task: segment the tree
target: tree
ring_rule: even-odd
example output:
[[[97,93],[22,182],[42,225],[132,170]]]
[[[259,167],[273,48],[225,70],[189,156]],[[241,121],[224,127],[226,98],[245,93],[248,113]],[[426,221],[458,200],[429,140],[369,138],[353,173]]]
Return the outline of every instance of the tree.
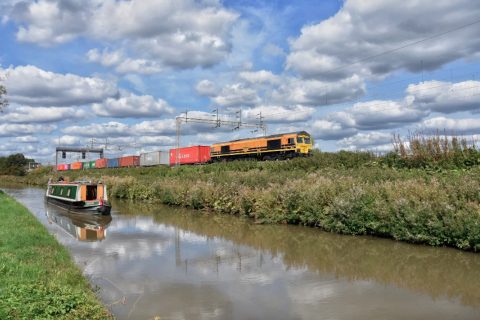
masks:
[[[0,85],[0,112],[3,112],[4,108],[6,108],[8,105],[8,101],[5,97],[5,96],[7,93],[6,87],[1,84]]]

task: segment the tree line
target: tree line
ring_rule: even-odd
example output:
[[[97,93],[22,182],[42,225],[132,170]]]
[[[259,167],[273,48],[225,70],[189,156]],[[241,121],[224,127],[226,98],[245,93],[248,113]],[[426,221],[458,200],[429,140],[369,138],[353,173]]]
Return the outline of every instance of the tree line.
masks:
[[[22,176],[26,174],[27,170],[27,164],[35,160],[26,158],[22,153],[15,154],[3,157],[0,157],[0,175],[9,175]]]

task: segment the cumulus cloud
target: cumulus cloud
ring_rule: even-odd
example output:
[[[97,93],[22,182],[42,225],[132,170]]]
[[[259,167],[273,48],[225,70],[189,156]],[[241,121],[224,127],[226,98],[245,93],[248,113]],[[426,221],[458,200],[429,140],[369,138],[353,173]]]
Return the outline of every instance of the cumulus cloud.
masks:
[[[392,134],[383,132],[369,132],[367,133],[357,133],[356,135],[340,140],[338,144],[349,149],[361,150],[366,149],[374,149],[380,146],[382,150],[384,146],[389,145],[389,149],[392,149]]]
[[[294,78],[285,78],[281,84],[272,91],[272,100],[277,103],[292,104],[300,104],[312,106],[322,106],[340,103],[354,99],[359,97],[365,93],[365,85],[360,77],[355,75],[349,78],[342,79],[336,82],[332,83],[311,79],[307,80]]]
[[[457,59],[474,57],[480,48],[480,36],[475,26],[465,27],[445,36],[422,42],[401,50],[395,49],[447,31],[456,29],[470,22],[478,20],[480,9],[478,3],[466,0],[432,2],[419,2],[415,0],[375,1],[347,0],[339,12],[332,17],[317,24],[304,26],[299,37],[290,41],[291,50],[286,63],[287,69],[293,70],[303,77],[333,81],[350,77],[356,74],[364,78],[382,77],[396,70],[405,69],[415,73],[421,70],[432,70]],[[438,17],[442,17],[442,23],[438,24]],[[377,56],[371,59],[364,59],[371,56]],[[389,51],[388,54],[378,55]]]
[[[480,120],[475,118],[471,118],[455,119],[443,117],[435,117],[430,119],[423,121],[421,127],[434,131],[436,130],[443,131],[445,130],[447,133],[454,134],[480,134]]]
[[[71,119],[78,119],[87,118],[88,114],[85,110],[69,107],[65,108],[59,107],[40,107],[18,106],[9,106],[5,115],[0,115],[0,120],[3,121],[13,123],[45,123],[56,122]]]
[[[101,52],[98,51],[98,49],[92,49],[87,52],[87,57],[90,62],[95,62],[100,64],[106,67],[113,67],[119,73],[124,74],[128,73],[149,74],[159,73],[163,70],[161,66],[158,62],[145,59],[134,59],[123,56],[125,55],[120,51],[109,51],[105,49]]]
[[[34,134],[51,133],[56,127],[53,125],[43,125],[21,124],[12,124],[9,123],[5,124],[0,124],[0,137],[9,137],[26,136]]]
[[[134,118],[149,117],[160,117],[166,114],[171,114],[174,112],[174,108],[170,106],[167,102],[161,99],[156,99],[149,95],[138,96],[127,92],[123,92],[121,98],[107,98],[103,103],[96,103],[91,106],[96,115],[107,117],[114,117],[123,118],[130,117]]]
[[[228,85],[223,88],[219,93],[211,98],[215,103],[221,106],[229,108],[244,106],[252,106],[260,102],[260,99],[255,89],[251,88],[240,83],[235,83],[237,84]]]
[[[25,66],[10,67],[6,69],[0,69],[0,71],[6,74],[5,85],[8,89],[8,98],[10,102],[32,106],[72,106],[100,102],[109,97],[113,97],[118,95],[118,89],[114,83],[95,77],[83,77],[72,74],[62,74],[46,71],[34,66],[29,65]]]
[[[308,107],[299,105],[286,107],[284,106],[274,106],[262,105],[257,107],[245,109],[242,110],[242,118],[251,122],[258,122],[260,113],[262,114],[262,117],[270,123],[284,123],[305,121],[309,120],[316,110],[312,107]]]
[[[75,136],[88,137],[111,137],[126,136],[130,136],[134,133],[130,131],[130,127],[126,124],[112,121],[111,122],[100,124],[101,123],[96,123],[84,126],[70,126],[63,129],[62,130],[64,133]]]
[[[356,129],[352,128],[345,127],[341,124],[337,122],[329,120],[325,120],[321,119],[322,120],[317,120],[313,122],[311,126],[312,130],[311,134],[316,138],[324,140],[336,140],[354,135],[357,131]]]
[[[428,81],[417,84],[410,84],[405,92],[408,94],[407,99],[419,109],[434,111],[444,113],[451,113],[463,111],[473,111],[480,110],[480,81],[467,81],[455,83],[439,81]]]
[[[248,71],[240,72],[239,77],[244,80],[250,83],[255,84],[259,84],[266,83],[275,84],[280,83],[281,80],[280,77],[267,70],[262,70],[258,71]]]
[[[56,1],[41,0],[31,3],[21,2],[14,6],[11,16],[20,26],[17,32],[17,40],[47,46],[65,43],[80,36],[88,37],[116,44],[129,46],[141,60],[133,59],[137,63],[150,65],[146,60],[152,60],[162,65],[179,68],[209,67],[224,59],[231,49],[230,38],[231,27],[238,17],[238,13],[225,9],[219,2],[186,0],[169,1],[153,0],[106,1],[88,0],[78,4],[71,1]]]
[[[20,143],[37,143],[39,141],[37,137],[28,135],[30,136],[24,136],[16,137],[12,140],[15,142]]]
[[[203,96],[213,97],[217,95],[218,91],[218,90],[213,82],[209,80],[205,79],[198,82],[195,88],[198,94],[202,95]]]

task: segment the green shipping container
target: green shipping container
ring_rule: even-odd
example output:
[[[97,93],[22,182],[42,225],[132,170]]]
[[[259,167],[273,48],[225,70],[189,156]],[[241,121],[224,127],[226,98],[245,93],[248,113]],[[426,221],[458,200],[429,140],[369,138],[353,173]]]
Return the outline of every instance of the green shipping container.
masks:
[[[84,162],[83,164],[83,168],[86,169],[94,169],[95,167],[95,161],[91,161],[87,162]]]

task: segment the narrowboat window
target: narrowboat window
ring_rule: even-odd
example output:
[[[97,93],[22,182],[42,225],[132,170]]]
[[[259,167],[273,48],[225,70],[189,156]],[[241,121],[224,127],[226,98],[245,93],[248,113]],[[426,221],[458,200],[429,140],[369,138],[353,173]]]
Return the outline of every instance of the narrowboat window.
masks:
[[[67,197],[69,197],[71,192],[71,189],[68,189],[67,192]]]
[[[61,188],[60,191],[60,195],[63,195],[63,188]]]
[[[310,144],[311,142],[310,141],[310,137],[305,137],[305,142],[306,144]]]
[[[303,143],[303,138],[301,137],[297,137],[297,143]]]

